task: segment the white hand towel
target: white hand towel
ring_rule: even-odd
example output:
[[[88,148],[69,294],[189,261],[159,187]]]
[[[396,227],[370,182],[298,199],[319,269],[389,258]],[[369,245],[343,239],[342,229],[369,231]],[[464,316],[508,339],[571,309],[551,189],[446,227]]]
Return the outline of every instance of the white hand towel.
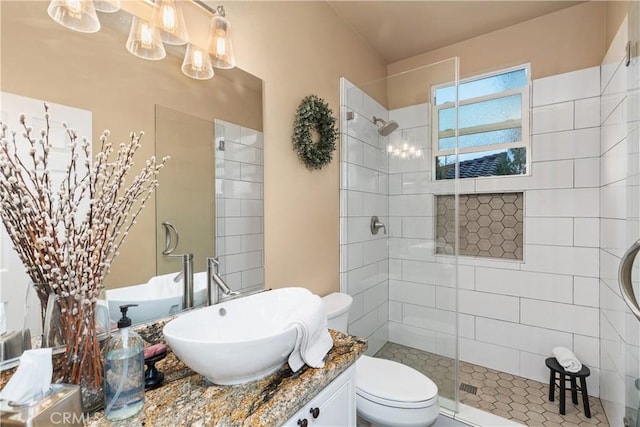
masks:
[[[565,347],[555,347],[551,350],[554,356],[562,367],[568,372],[574,373],[578,372],[582,369],[582,365],[575,355],[572,351]]]
[[[294,349],[288,358],[288,362],[292,371],[295,372],[302,368],[305,363],[309,366],[315,368],[322,368],[324,365],[324,358],[328,352],[333,346],[333,340],[327,328],[327,318],[324,309],[324,304],[319,296],[309,293],[309,296],[302,301],[298,309],[291,314],[291,325],[295,327],[297,331],[297,337]]]

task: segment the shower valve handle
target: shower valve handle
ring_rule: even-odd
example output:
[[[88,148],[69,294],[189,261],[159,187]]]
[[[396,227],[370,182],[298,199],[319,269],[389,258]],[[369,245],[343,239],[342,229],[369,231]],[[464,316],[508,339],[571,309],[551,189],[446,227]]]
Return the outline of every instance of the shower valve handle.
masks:
[[[372,216],[370,224],[370,230],[372,234],[376,235],[381,228],[386,236],[386,226],[381,222],[377,216]]]

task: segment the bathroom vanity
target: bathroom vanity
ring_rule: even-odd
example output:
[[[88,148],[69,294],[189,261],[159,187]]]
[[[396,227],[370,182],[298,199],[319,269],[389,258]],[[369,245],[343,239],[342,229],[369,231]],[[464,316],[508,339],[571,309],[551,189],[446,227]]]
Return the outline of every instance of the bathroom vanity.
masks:
[[[355,396],[355,362],[368,346],[365,340],[335,331],[330,330],[335,345],[328,354],[324,368],[318,369],[305,367],[293,374],[286,363],[276,372],[260,380],[233,386],[223,386],[213,385],[200,375],[193,372],[178,360],[173,353],[156,365],[165,375],[164,383],[160,388],[146,392],[144,409],[136,416],[117,423],[108,422],[101,411],[84,421],[86,426],[178,426],[182,425],[223,426],[311,426],[328,425],[355,426],[356,419]]]

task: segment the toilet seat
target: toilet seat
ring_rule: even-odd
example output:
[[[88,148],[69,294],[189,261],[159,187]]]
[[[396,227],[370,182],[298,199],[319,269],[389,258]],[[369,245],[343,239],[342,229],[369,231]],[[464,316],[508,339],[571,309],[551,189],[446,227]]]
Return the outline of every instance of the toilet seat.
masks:
[[[381,405],[398,408],[416,409],[428,407],[438,403],[438,390],[435,383],[417,370],[403,364],[389,360],[371,357],[363,355],[356,363],[356,392],[363,398]]]

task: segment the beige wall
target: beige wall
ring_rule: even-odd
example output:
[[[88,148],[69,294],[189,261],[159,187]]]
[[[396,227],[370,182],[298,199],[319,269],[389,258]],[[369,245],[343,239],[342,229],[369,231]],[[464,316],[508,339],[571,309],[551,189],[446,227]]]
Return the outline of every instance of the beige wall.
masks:
[[[391,75],[456,56],[460,56],[460,74],[464,77],[529,62],[531,62],[532,79],[600,65],[605,51],[605,16],[606,2],[591,1],[481,36],[390,64],[387,73]]]
[[[335,151],[333,162],[319,171],[309,171],[298,160],[291,144],[292,125],[296,109],[303,97],[312,93],[324,98],[330,105],[337,117],[339,110],[339,77],[344,76],[357,84],[385,77],[386,65],[360,38],[349,30],[325,2],[230,2],[225,4],[227,16],[234,25],[234,45],[239,66],[264,80],[265,266],[266,286],[276,288],[288,285],[300,285],[322,295],[339,290],[339,150]]]
[[[607,1],[606,14],[606,27],[605,46],[608,48],[613,40],[618,31],[618,30],[629,10],[629,1],[625,0],[611,0]]]

